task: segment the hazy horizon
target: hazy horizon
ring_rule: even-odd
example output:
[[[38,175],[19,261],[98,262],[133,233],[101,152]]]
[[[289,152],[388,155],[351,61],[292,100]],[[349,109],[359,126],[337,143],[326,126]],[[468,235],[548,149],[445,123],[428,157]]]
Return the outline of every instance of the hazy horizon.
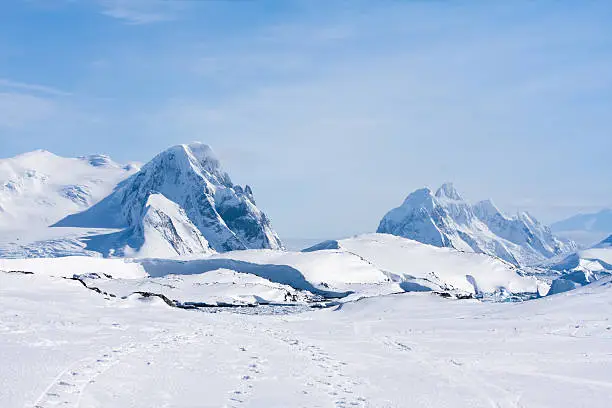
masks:
[[[257,203],[270,217],[281,238],[334,238],[375,230],[382,216],[415,189],[453,182],[461,194],[471,202],[490,197],[504,212],[528,211],[547,224],[576,214],[612,207],[611,168],[608,155],[612,147],[612,27],[612,6],[608,3],[530,2],[453,4],[385,1],[329,2],[324,7],[311,2],[153,2],[136,0],[82,1],[10,1],[0,17],[0,138],[2,158],[41,148],[68,157],[97,153],[109,154],[117,162],[146,161],[169,146],[199,140],[212,146],[235,183],[252,185]]]

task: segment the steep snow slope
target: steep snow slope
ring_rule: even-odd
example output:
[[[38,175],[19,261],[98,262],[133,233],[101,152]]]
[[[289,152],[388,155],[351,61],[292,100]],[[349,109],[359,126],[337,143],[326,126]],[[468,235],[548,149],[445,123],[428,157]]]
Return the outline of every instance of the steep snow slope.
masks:
[[[392,210],[384,216],[379,225],[377,232],[397,235],[440,247],[449,247],[464,251],[468,251],[493,255],[516,265],[525,265],[534,264],[550,257],[577,249],[572,241],[563,241],[553,236],[548,228],[526,213],[522,213],[513,218],[506,217],[490,200],[482,201],[472,206],[462,198],[451,184],[447,183],[440,187],[435,194],[427,188],[418,190],[410,194],[401,206]]]
[[[161,153],[143,167],[139,172],[123,182],[112,193],[99,203],[83,212],[69,216],[57,223],[58,226],[118,228],[133,228],[141,223],[146,209],[146,203],[150,194],[160,193],[168,200],[182,208],[189,219],[215,251],[224,251],[254,248],[282,248],[281,242],[273,230],[267,217],[256,207],[250,186],[244,188],[233,184],[208,146],[200,143],[191,144],[175,146]]]
[[[191,223],[184,210],[161,194],[151,194],[146,202],[144,215],[134,232],[134,239],[142,241],[139,253],[140,256],[154,256],[163,257],[166,252],[172,255],[207,254],[213,252],[208,243],[197,228]]]
[[[593,243],[597,242],[612,233],[612,209],[604,209],[596,213],[584,214],[576,215],[564,220],[553,223],[551,226],[552,231],[562,236],[566,236],[575,240],[587,246],[591,246]]]
[[[88,237],[82,239],[86,244],[86,250],[94,251],[108,257],[134,257],[138,258],[151,257],[165,257],[169,258],[186,255],[204,255],[214,253],[207,241],[189,219],[184,210],[175,203],[169,200],[161,194],[157,193],[148,197],[141,217],[134,226],[117,232]]]
[[[109,298],[85,289],[79,282],[44,276],[0,273],[0,399],[3,407],[171,407],[222,406],[247,407],[405,407],[408,400],[413,407],[584,407],[607,408],[610,400],[612,368],[610,310],[612,306],[611,283],[602,281],[566,294],[519,304],[502,304],[447,300],[428,294],[410,294],[367,299],[328,310],[289,315],[257,315],[192,312],[169,307],[157,298]],[[253,314],[262,309],[248,308]]]
[[[0,230],[18,230],[45,227],[72,213],[84,210],[110,193],[117,183],[139,170],[135,165],[122,166],[112,161],[108,156],[96,155],[77,158],[66,158],[57,156],[47,151],[39,150],[6,159],[0,159]]]

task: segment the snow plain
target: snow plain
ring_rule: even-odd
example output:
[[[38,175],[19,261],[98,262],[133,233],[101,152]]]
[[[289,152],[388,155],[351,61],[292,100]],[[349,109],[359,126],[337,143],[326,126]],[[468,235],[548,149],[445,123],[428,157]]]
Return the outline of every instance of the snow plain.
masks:
[[[108,297],[85,288],[79,282],[43,273],[28,274],[1,272],[0,277],[0,395],[1,407],[376,407],[608,407],[612,393],[612,323],[610,319],[612,282],[607,278],[571,292],[522,303],[485,303],[472,300],[448,300],[426,292],[368,298],[323,310],[289,314],[236,313],[237,309],[184,310],[170,307],[158,298],[133,295],[125,299]]]

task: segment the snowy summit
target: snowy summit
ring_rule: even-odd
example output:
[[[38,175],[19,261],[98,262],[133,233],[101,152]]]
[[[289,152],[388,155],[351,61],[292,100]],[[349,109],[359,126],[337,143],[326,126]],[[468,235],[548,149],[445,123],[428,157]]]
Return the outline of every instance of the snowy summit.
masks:
[[[171,246],[184,248],[176,251],[179,255],[187,253],[205,253],[210,250],[222,252],[232,250],[263,248],[277,249],[282,247],[281,241],[272,228],[269,219],[256,206],[252,190],[248,185],[244,187],[234,185],[209,146],[201,143],[192,143],[171,147],[158,155],[142,167],[140,171],[119,184],[113,192],[94,206],[80,213],[69,215],[54,225],[60,227],[123,228],[137,235],[135,239],[127,239],[126,244],[136,243],[136,251],[149,244],[146,239],[168,241]],[[154,229],[149,228],[149,234],[143,234],[144,225],[151,226],[151,214],[154,210],[156,220]],[[175,229],[175,224],[182,225],[188,238]],[[156,198],[151,201],[152,193]],[[176,223],[167,221],[172,218]]]
[[[464,200],[451,183],[445,183],[434,193],[428,188],[420,189],[408,195],[401,206],[390,211],[381,220],[377,232],[396,235],[441,247],[449,247],[464,251],[483,253],[498,257],[515,265],[525,265],[534,264],[557,255],[575,250],[576,246],[572,241],[559,239],[552,234],[549,228],[540,223],[526,212],[520,213],[514,217],[505,216],[490,200],[481,201],[473,205]]]

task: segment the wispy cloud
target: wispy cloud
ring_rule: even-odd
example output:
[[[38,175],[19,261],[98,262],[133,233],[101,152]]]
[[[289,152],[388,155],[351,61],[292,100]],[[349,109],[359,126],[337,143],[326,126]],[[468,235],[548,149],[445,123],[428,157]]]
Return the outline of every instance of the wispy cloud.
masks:
[[[128,24],[139,25],[155,23],[172,20],[176,18],[176,12],[179,8],[177,3],[157,0],[99,0],[103,9],[102,14],[122,21]]]
[[[0,88],[6,88],[14,90],[21,90],[51,95],[56,96],[70,96],[71,93],[52,87],[36,84],[26,83],[12,80],[4,78],[0,78]]]

